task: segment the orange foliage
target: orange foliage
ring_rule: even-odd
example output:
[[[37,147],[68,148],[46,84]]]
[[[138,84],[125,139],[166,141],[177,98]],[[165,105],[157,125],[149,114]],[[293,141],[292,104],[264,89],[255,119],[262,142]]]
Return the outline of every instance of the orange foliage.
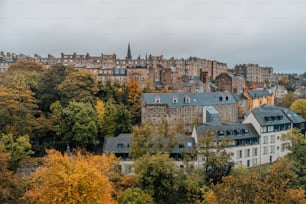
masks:
[[[25,194],[25,198],[32,203],[48,203],[52,204],[59,203],[65,203],[69,204],[76,203],[115,203],[111,195],[113,191],[113,185],[104,173],[110,171],[111,166],[113,163],[113,156],[96,156],[86,155],[84,156],[79,153],[71,156],[63,155],[59,152],[54,150],[49,150],[48,154],[45,158],[45,165],[37,170],[32,176],[29,190]]]

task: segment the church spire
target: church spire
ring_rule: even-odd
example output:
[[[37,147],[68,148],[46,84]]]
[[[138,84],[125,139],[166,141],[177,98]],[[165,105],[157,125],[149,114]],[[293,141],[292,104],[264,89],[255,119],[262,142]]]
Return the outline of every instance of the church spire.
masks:
[[[130,46],[130,43],[128,43],[128,45],[127,56],[126,56],[128,60],[131,60],[132,58]]]

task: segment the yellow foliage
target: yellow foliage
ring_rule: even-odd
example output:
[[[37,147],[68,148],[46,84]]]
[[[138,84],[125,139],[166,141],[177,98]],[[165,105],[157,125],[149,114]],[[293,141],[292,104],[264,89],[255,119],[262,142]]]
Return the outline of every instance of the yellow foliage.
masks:
[[[141,92],[142,91],[140,86],[139,85],[138,80],[134,79],[130,79],[132,80],[128,81],[127,86],[129,90],[128,97],[128,102],[132,104],[136,103],[138,100],[140,96]]]
[[[64,203],[68,204],[83,203],[115,203],[111,195],[113,191],[113,187],[107,176],[106,177],[105,172],[109,171],[113,163],[112,156],[98,156],[86,155],[84,156],[79,153],[71,156],[63,155],[59,152],[55,150],[49,150],[48,155],[44,158],[45,164],[43,167],[38,168],[31,178],[31,182],[28,190],[25,194],[25,199],[32,203],[39,203],[43,204],[47,203],[51,204]]]
[[[102,125],[104,122],[105,106],[103,101],[101,100],[97,100],[96,105],[95,107],[97,112],[98,112],[100,122],[101,122]]]

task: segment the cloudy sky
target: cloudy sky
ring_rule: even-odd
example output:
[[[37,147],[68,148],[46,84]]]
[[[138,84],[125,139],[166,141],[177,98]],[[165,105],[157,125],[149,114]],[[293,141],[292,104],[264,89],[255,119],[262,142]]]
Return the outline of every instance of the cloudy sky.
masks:
[[[49,53],[55,56],[59,56],[61,52],[68,53],[76,52],[82,54],[88,52],[93,56],[116,53],[120,59],[125,57],[128,43],[130,41],[133,58],[139,55],[143,57],[147,54],[158,55],[162,54],[166,57],[186,58],[192,56],[216,60],[227,63],[230,69],[236,64],[247,63],[255,63],[265,66],[272,66],[276,72],[306,72],[306,0],[300,0],[0,0],[0,50],[33,55],[35,53],[45,56]]]

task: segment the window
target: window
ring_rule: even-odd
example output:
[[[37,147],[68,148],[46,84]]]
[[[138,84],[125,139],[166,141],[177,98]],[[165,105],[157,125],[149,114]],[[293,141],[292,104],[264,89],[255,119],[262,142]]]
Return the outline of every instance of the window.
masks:
[[[172,99],[172,103],[177,103],[178,100],[176,96],[175,95]]]
[[[252,151],[252,156],[257,156],[258,155],[258,151],[257,148],[253,148]]]
[[[246,158],[250,157],[250,149],[245,149],[244,157]]]
[[[257,164],[257,158],[253,158],[255,159],[252,159],[252,166],[256,166]]]
[[[268,146],[264,147],[263,148],[263,155],[267,155],[268,153]]]
[[[250,167],[250,160],[247,160],[247,167]]]
[[[242,150],[237,150],[237,159],[243,158],[242,157]]]
[[[160,103],[160,98],[161,97],[157,96],[155,98],[155,103]]]
[[[275,145],[274,145],[270,147],[270,153],[273,154],[275,153]]]
[[[179,144],[179,149],[180,149],[184,148],[184,144]]]
[[[268,136],[264,136],[263,139],[263,144],[268,144]]]
[[[187,147],[192,147],[192,142],[187,142]]]
[[[118,143],[117,145],[117,149],[118,148],[122,149],[123,148],[123,144],[122,143]]]
[[[275,143],[275,135],[271,135],[270,138],[270,143]]]
[[[189,96],[185,96],[184,101],[186,103],[190,103],[190,97]]]
[[[273,132],[274,130],[274,126],[268,126],[268,132]]]

